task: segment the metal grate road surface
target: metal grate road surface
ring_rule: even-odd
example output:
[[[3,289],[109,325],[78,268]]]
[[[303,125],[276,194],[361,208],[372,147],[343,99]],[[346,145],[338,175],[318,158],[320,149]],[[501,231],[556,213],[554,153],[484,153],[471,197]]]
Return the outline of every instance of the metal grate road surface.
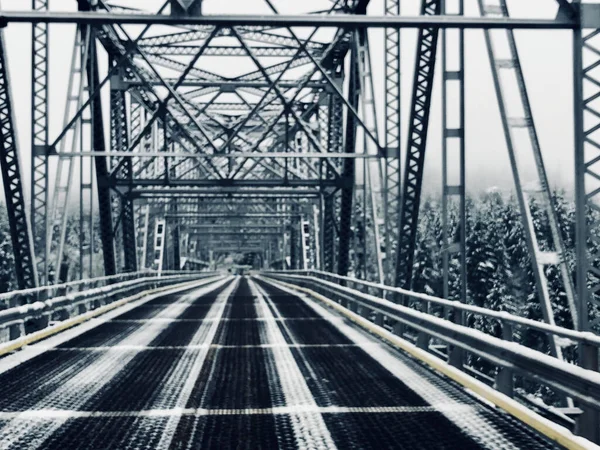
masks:
[[[553,448],[550,444],[508,416],[479,403],[463,391],[349,325],[320,306],[256,280],[237,277],[182,294],[159,297],[100,319],[101,323],[46,340],[0,361],[0,448],[31,449],[82,449],[315,448],[406,449]]]

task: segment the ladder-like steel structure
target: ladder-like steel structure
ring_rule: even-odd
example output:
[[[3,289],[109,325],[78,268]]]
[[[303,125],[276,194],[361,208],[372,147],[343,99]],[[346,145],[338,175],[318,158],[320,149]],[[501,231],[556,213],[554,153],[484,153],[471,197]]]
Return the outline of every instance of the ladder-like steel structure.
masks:
[[[531,256],[533,272],[544,318],[547,323],[554,324],[554,314],[545,271],[546,265],[555,265],[559,268],[569,308],[574,326],[578,327],[578,321],[573,282],[566,257],[566,252],[554,206],[528,96],[513,31],[509,30],[485,30],[485,37],[506,140],[528,249]],[[545,214],[551,231],[549,248],[542,248],[541,238],[533,223],[533,199]],[[508,10],[505,0],[500,0],[496,3],[486,0],[478,0],[483,17],[508,17]],[[533,160],[536,170],[531,180],[525,179],[523,168],[524,159],[528,157]],[[561,351],[557,343],[552,343],[553,351],[559,356]],[[512,100],[509,105],[508,98]]]

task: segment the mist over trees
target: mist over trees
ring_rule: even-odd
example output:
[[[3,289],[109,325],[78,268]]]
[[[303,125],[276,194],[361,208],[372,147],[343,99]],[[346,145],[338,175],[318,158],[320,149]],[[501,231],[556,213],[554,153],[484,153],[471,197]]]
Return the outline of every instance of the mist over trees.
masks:
[[[536,320],[542,320],[542,312],[538,301],[533,274],[518,205],[514,197],[495,192],[467,198],[467,253],[467,302],[482,307],[511,313]],[[442,219],[441,202],[434,197],[426,198],[421,207],[418,230],[418,240],[415,253],[413,280],[413,290],[437,296],[443,296],[442,245]],[[562,192],[554,192],[553,200],[567,252],[565,256],[573,274],[575,269],[575,216],[574,203]],[[6,207],[0,204],[0,292],[6,292],[17,288],[14,272],[14,261]],[[554,266],[547,266],[546,271],[557,326],[573,327],[560,274]],[[84,237],[84,241],[90,243],[85,249],[86,256],[83,261],[85,276],[102,276],[102,254],[98,219],[95,219],[93,238]],[[71,217],[67,222],[65,258],[69,265],[70,279],[79,275],[79,220]],[[534,224],[541,237],[539,243],[542,250],[550,248],[551,234],[545,214],[539,206],[533,203],[532,208]],[[460,295],[459,262],[455,257],[450,259],[450,299],[458,299]],[[449,208],[450,240],[458,238],[458,214],[457,205],[451,203]],[[231,255],[231,263],[245,263],[244,255]],[[51,248],[51,263],[55,258],[56,248]],[[93,253],[93,262],[90,274],[89,256]]]
[[[531,261],[527,246],[519,208],[515,198],[494,192],[467,200],[467,214],[466,218],[467,236],[466,244],[467,300],[469,304],[500,311],[504,311],[536,320],[542,320],[542,314],[537,295]],[[441,297],[443,292],[442,251],[442,218],[441,203],[429,197],[422,206],[418,230],[418,243],[416,248],[413,281],[413,290]],[[553,199],[567,253],[565,257],[573,275],[575,268],[575,216],[574,203],[566,200],[563,192],[554,192]],[[553,266],[545,266],[557,326],[573,327],[559,270]],[[551,233],[545,213],[533,200],[531,206],[534,225],[538,232],[540,249],[551,250]],[[450,260],[449,280],[450,284],[450,298],[458,300],[460,291],[459,262],[456,257]],[[458,213],[456,205],[450,206],[450,240],[458,240]]]

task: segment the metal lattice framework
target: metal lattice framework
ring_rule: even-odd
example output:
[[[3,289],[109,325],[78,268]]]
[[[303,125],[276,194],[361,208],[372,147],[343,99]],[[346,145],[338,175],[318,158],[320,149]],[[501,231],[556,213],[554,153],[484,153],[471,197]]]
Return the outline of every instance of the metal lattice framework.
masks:
[[[104,275],[155,268],[206,267],[231,254],[274,268],[313,268],[411,288],[414,257],[436,71],[442,75],[443,264],[445,296],[468,302],[466,260],[465,90],[465,29],[483,29],[498,104],[538,294],[545,321],[552,324],[554,313],[546,278],[548,266],[556,267],[575,329],[587,330],[598,325],[588,321],[589,308],[596,308],[600,266],[598,234],[592,217],[598,212],[600,128],[599,3],[559,0],[556,18],[511,18],[505,0],[477,0],[481,17],[464,17],[465,1],[422,0],[419,17],[402,16],[400,0],[385,0],[383,15],[374,15],[367,0],[323,0],[318,11],[261,0],[270,13],[258,16],[204,15],[209,3],[169,1],[136,3],[139,9],[102,1],[74,0],[71,12],[54,11],[49,0],[33,0],[31,11],[2,11],[0,25],[32,22],[31,191],[24,193],[3,33],[0,49],[0,159],[19,288],[99,274],[93,259],[101,260]],[[520,29],[572,29],[574,41],[577,277],[573,280],[550,196],[549,186],[513,30]],[[49,134],[49,30],[61,23],[77,23],[63,125],[55,137]],[[419,29],[411,96],[402,95],[402,27]],[[377,75],[368,28],[384,28],[384,72]],[[549,225],[551,240],[542,240],[532,223],[531,200],[535,197]],[[527,154],[535,163],[533,190],[515,156]],[[458,232],[451,234],[449,205],[458,204]],[[452,292],[449,287],[450,265],[460,271],[460,286]],[[594,366],[594,355],[580,355],[585,365]],[[404,131],[401,111],[408,105],[408,122]],[[501,80],[507,72],[515,82],[508,87]],[[376,92],[378,75],[382,75],[384,92]],[[459,172],[458,182],[450,182],[448,172]],[[517,132],[527,136],[526,146],[515,138]],[[77,247],[79,265],[68,253]],[[560,356],[560,343],[555,341],[554,352]],[[383,120],[377,121],[377,111],[384,111]],[[449,92],[459,92],[456,103]]]
[[[416,239],[417,228],[426,149],[433,84],[436,63],[437,45],[439,28],[425,28],[419,31],[412,97],[406,158],[404,168],[403,191],[400,212],[395,285],[410,288],[412,277],[412,270]],[[421,14],[431,16],[440,14],[442,1],[438,0],[422,0]]]
[[[388,266],[386,273],[386,282],[392,285],[395,281],[396,263],[390,256],[395,254],[397,247],[400,215],[401,197],[401,112],[401,54],[400,29],[388,28],[385,31],[385,39],[384,43],[385,51],[385,121],[384,126],[386,159],[385,157],[384,198],[384,208],[387,217],[386,228],[386,247]],[[394,17],[400,15],[400,0],[385,0],[385,15]]]
[[[38,23],[32,26],[32,86],[31,149],[31,221],[35,250],[40,262],[38,269],[41,285],[47,278],[47,218],[48,211],[47,209],[49,189],[48,182],[48,159],[46,154],[48,141],[48,40],[48,24]],[[36,11],[48,11],[48,0],[32,0],[32,9]]]
[[[0,33],[0,141],[2,148],[0,163],[14,255],[16,277],[19,288],[31,288],[37,286],[37,269],[35,260],[32,233],[26,207],[21,171],[20,155],[15,127],[15,122],[7,59],[5,38],[3,29]]]

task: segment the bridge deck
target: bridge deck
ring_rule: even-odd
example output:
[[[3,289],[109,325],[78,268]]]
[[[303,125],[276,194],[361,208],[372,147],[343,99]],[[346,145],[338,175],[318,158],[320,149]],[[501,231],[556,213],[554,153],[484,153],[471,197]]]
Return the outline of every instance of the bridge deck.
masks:
[[[294,448],[401,448],[412,449],[461,448],[553,448],[550,444],[509,417],[482,404],[456,386],[348,324],[323,307],[256,280],[239,277],[181,294],[145,299],[63,334],[52,337],[0,361],[0,448]]]

